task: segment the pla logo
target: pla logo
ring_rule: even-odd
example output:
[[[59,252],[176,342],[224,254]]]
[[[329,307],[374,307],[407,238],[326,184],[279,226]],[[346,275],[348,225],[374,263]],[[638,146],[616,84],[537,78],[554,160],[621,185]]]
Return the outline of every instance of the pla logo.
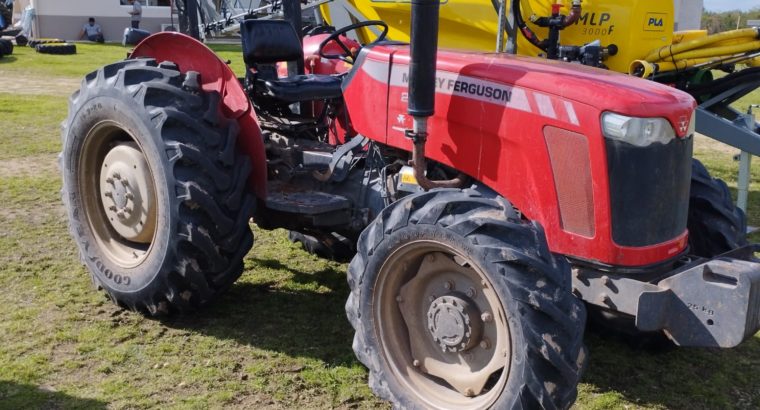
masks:
[[[679,118],[678,127],[679,125],[679,130],[680,134],[685,134],[688,130],[689,124],[689,120],[687,116],[682,114]]]
[[[648,13],[645,15],[644,26],[644,31],[665,31],[666,18],[666,14],[662,13]]]

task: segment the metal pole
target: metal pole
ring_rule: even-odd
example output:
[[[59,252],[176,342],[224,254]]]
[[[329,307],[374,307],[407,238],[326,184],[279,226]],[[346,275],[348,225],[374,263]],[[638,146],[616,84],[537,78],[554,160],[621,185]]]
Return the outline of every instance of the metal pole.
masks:
[[[505,52],[509,54],[517,54],[517,38],[518,34],[516,24],[515,14],[516,10],[513,10],[513,7],[510,7],[509,13],[506,13],[507,20],[506,25],[507,42]],[[504,8],[506,9],[506,4],[508,0],[501,0],[505,4]]]
[[[750,179],[750,169],[752,156],[749,152],[741,151],[740,156],[739,170],[737,186],[738,193],[737,198],[737,206],[746,213],[747,209],[748,198]]]
[[[506,22],[506,0],[502,0],[499,5],[498,16],[498,26],[497,37],[496,52],[500,53],[504,51],[504,37]]]
[[[302,21],[301,8],[299,0],[283,0],[283,10],[284,18],[292,24],[299,36],[299,38],[301,37]],[[288,72],[289,76],[304,74],[304,63],[302,59],[301,61],[288,62]]]
[[[187,0],[185,3],[186,9],[186,13],[188,17],[189,25],[189,35],[195,39],[200,40],[199,24],[198,17],[198,5],[197,0]]]

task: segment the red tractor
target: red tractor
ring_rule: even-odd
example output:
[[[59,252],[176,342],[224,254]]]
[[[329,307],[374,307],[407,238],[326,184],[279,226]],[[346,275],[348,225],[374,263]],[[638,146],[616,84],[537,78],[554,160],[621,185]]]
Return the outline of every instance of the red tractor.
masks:
[[[87,74],[80,90],[73,95],[63,130],[63,194],[73,235],[95,283],[119,306],[153,315],[195,309],[230,287],[243,271],[243,259],[253,242],[249,218],[265,229],[286,228],[312,250],[334,255],[356,254],[349,265],[347,315],[355,330],[354,352],[370,371],[369,383],[376,394],[402,408],[567,408],[573,403],[586,358],[583,340],[587,312],[631,332],[664,334],[677,345],[733,347],[760,329],[760,268],[753,256],[758,247],[744,244],[744,216],[731,205],[725,184],[713,179],[692,158],[695,101],[687,94],[659,84],[579,65],[514,56],[436,50],[438,1],[414,0],[411,45],[382,40],[387,29],[383,22],[367,22],[301,39],[288,21],[247,20],[240,25],[247,76],[239,78],[203,44],[179,33],[160,33],[141,42],[128,59]],[[380,38],[364,47],[344,36],[349,30],[374,25]],[[304,61],[308,74],[283,76],[278,63]]]

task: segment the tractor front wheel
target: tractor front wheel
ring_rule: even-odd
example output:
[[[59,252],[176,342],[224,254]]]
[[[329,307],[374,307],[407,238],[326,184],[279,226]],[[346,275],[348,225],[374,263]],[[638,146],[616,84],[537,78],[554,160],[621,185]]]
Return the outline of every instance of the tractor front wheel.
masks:
[[[702,257],[711,258],[747,244],[746,234],[747,224],[745,213],[733,203],[729,189],[724,181],[712,177],[700,161],[693,159],[688,220],[689,242],[692,253]]]
[[[586,317],[583,304],[571,294],[569,264],[549,252],[541,227],[518,220],[509,202],[499,198],[486,198],[473,191],[441,190],[406,197],[385,209],[360,236],[357,253],[349,267],[350,294],[346,307],[348,316],[356,331],[353,347],[358,358],[370,370],[370,386],[376,394],[401,408],[567,408],[574,402],[585,358],[583,335]]]
[[[243,271],[242,259],[252,245],[252,235],[248,222],[254,200],[245,187],[250,168],[249,158],[235,152],[238,127],[234,121],[226,121],[219,113],[219,95],[203,92],[195,81],[188,81],[171,62],[158,65],[152,59],[136,59],[109,65],[86,76],[81,89],[70,98],[69,115],[63,126],[63,151],[60,158],[63,177],[63,200],[68,212],[71,233],[78,245],[83,263],[88,267],[95,285],[105,290],[112,300],[124,307],[152,314],[191,309],[207,302],[231,285]]]

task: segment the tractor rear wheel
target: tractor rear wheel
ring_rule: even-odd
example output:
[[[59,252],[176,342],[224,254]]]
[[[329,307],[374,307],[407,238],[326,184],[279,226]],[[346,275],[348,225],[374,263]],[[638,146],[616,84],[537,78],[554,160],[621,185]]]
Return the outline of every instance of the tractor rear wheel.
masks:
[[[692,253],[702,257],[711,258],[747,244],[746,234],[747,222],[745,213],[733,203],[729,190],[725,182],[719,179],[711,177],[708,171],[700,161],[694,159],[692,163],[692,174],[688,220],[689,242]]]
[[[571,294],[569,265],[563,259],[552,256],[540,227],[519,220],[509,203],[501,198],[486,198],[474,191],[438,190],[406,197],[385,209],[360,236],[357,253],[349,267],[350,295],[346,305],[347,315],[356,332],[353,347],[358,358],[370,371],[370,386],[377,395],[401,408],[454,408],[458,409],[567,408],[574,402],[586,354],[583,337],[586,316],[583,303]]]
[[[186,77],[171,63],[158,66],[153,59],[136,59],[109,65],[86,76],[81,89],[70,98],[69,115],[63,126],[61,165],[63,176],[63,199],[68,212],[71,233],[79,247],[81,256],[97,287],[104,289],[113,301],[129,309],[155,314],[191,309],[203,305],[230,286],[243,271],[243,258],[252,245],[252,235],[248,221],[254,202],[246,187],[250,166],[249,159],[235,152],[238,127],[234,121],[226,122],[220,115],[218,94],[202,92],[192,80],[183,86]]]

